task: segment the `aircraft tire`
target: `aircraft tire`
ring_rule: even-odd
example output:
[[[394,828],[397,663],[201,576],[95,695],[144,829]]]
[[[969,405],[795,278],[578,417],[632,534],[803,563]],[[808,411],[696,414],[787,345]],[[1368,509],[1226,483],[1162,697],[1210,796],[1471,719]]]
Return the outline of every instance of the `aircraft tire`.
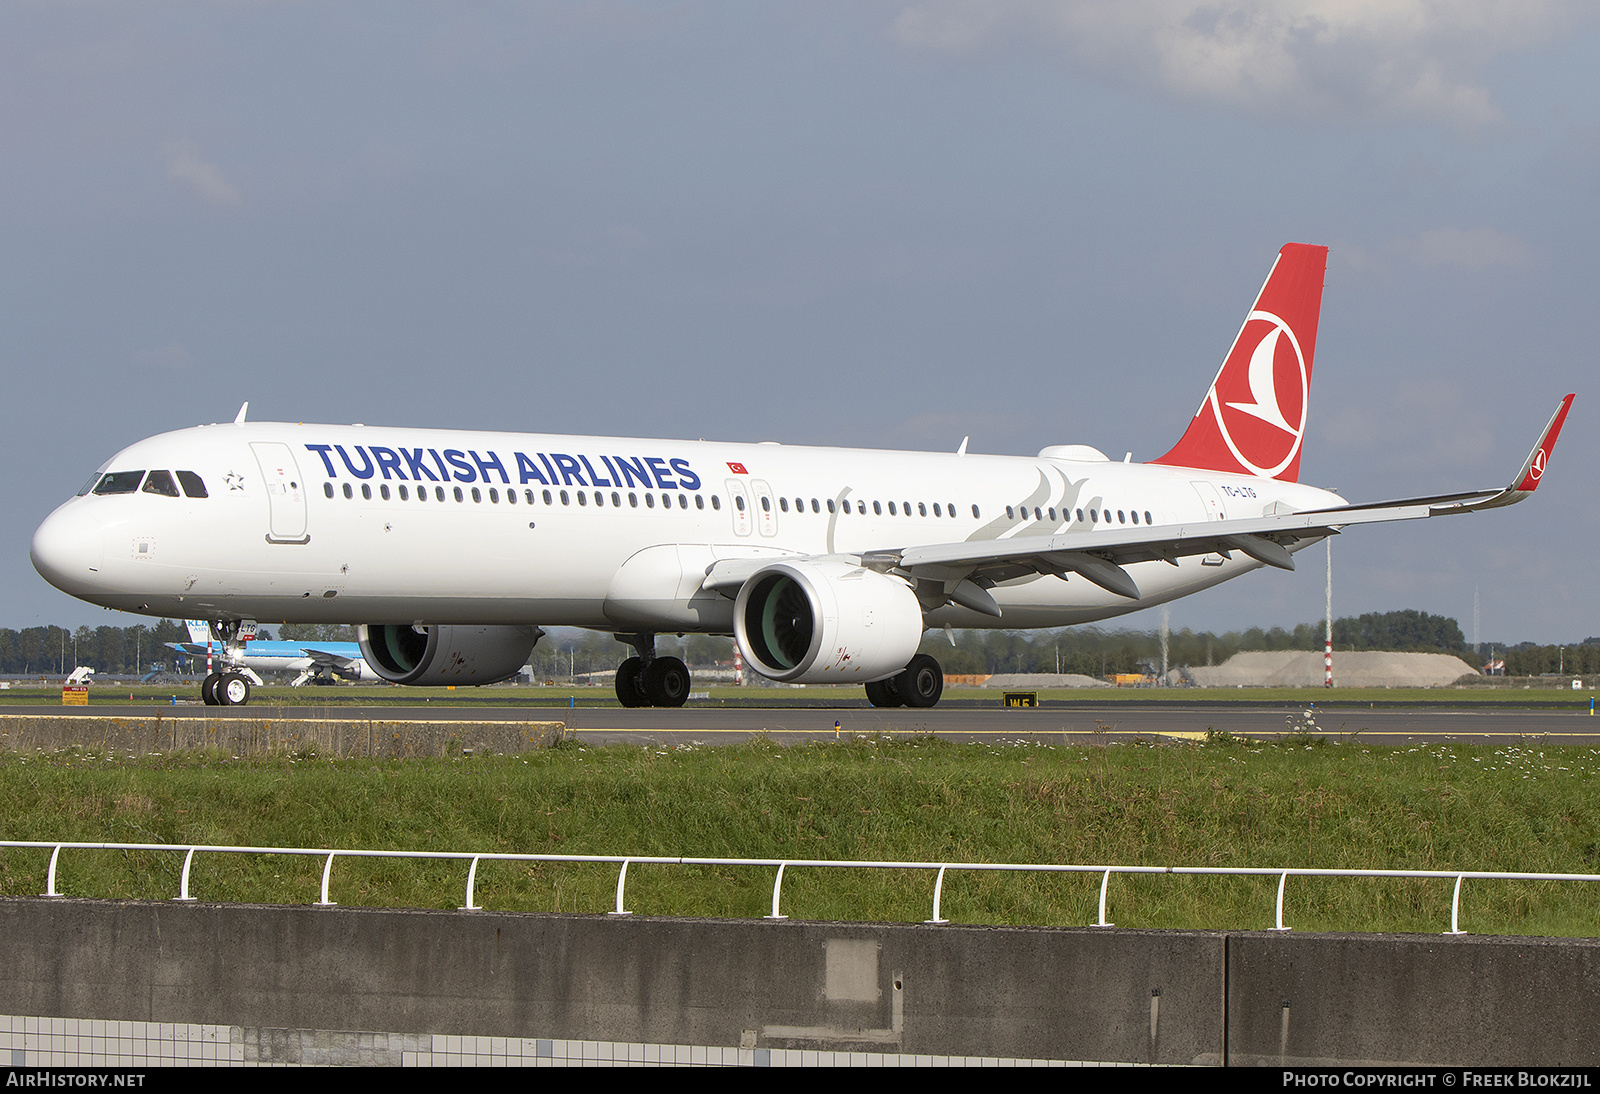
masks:
[[[896,678],[898,691],[907,706],[917,708],[927,708],[936,705],[942,695],[944,680],[942,670],[935,658],[924,654],[915,656],[904,671]]]
[[[905,702],[898,689],[898,675],[887,679],[871,682],[865,685],[867,697],[872,706],[882,708],[892,708],[902,706]]]
[[[691,682],[690,673],[682,661],[673,657],[657,657],[648,667],[642,677],[643,691],[651,706],[672,708],[682,706],[688,697]]]
[[[236,706],[243,706],[248,704],[251,692],[251,685],[246,677],[238,673],[226,673],[214,690],[221,705]]]
[[[649,701],[642,688],[643,662],[640,657],[630,657],[618,667],[615,678],[615,689],[618,701],[623,707],[630,708],[649,706]]]
[[[203,680],[200,691],[202,700],[205,705],[220,705],[222,701],[218,698],[217,687],[223,677],[221,673],[211,673]]]

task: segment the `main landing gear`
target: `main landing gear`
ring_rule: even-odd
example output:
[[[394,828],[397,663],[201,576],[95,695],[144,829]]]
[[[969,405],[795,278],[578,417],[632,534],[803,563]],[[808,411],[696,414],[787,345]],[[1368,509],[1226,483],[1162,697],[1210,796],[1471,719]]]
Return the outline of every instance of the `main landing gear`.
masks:
[[[625,707],[681,707],[689,695],[691,680],[687,666],[677,657],[657,657],[654,648],[655,634],[615,635],[618,640],[634,646],[638,655],[627,659],[616,669],[615,688],[618,701]]]
[[[896,675],[865,685],[867,697],[874,707],[900,707],[926,708],[934,706],[941,698],[944,682],[942,670],[935,658],[920,653],[913,658],[906,668]]]

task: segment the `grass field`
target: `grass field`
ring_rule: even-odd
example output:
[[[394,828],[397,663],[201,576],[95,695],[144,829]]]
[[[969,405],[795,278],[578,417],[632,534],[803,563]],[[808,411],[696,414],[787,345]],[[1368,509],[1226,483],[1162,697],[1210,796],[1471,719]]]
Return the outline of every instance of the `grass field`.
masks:
[[[373,762],[291,757],[243,761],[220,755],[117,757],[81,752],[0,755],[0,831],[9,839],[588,854],[989,862],[1600,872],[1600,749],[1546,746],[1386,748],[1300,737],[1262,745],[1223,737],[1206,742],[1082,747],[866,739],[786,748],[765,741],[719,748],[563,747],[526,756]],[[1290,879],[1284,920],[1296,929],[1439,932],[1449,928],[1450,880]],[[1113,877],[1107,916],[1120,926],[1258,928],[1272,926],[1276,878]],[[1099,876],[954,873],[946,878],[942,913],[956,923],[1073,925],[1094,922]],[[931,872],[797,869],[785,873],[784,911],[799,919],[921,921],[931,911]],[[1596,883],[1468,881],[1462,896],[1462,927],[1478,934],[1600,936]],[[754,917],[767,913],[774,871],[769,867],[635,866],[629,871],[628,906],[639,914]],[[493,909],[595,913],[613,906],[615,866],[482,863],[477,874],[477,903]],[[454,908],[462,904],[466,864],[344,860],[333,871],[332,896],[340,904]],[[212,854],[196,859],[190,890],[202,900],[306,904],[317,898],[321,859]],[[68,895],[163,899],[177,895],[180,854],[75,851],[63,853],[57,888]],[[30,896],[44,891],[46,851],[0,850],[0,892]]]

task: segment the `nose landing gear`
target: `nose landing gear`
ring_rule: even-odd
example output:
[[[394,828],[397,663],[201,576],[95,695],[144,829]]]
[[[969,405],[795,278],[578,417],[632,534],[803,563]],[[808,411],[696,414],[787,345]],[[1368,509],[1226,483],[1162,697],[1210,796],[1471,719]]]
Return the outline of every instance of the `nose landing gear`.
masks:
[[[240,706],[247,705],[251,694],[251,682],[245,675],[235,672],[213,673],[206,677],[201,686],[201,698],[206,705]]]
[[[206,705],[217,706],[248,705],[253,684],[260,684],[261,680],[248,670],[240,671],[230,669],[209,674],[201,684],[201,699]],[[227,620],[210,624],[211,635],[222,643],[224,654],[224,664],[234,660],[233,654],[242,653],[243,645],[239,640],[240,631],[246,626],[241,620]],[[255,634],[255,623],[249,623],[248,635]]]

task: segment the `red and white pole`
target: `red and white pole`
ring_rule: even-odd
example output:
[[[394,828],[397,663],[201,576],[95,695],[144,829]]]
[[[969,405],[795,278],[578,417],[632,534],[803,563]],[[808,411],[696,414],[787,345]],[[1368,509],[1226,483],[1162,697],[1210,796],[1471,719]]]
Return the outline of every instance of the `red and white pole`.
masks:
[[[1333,623],[1332,592],[1331,536],[1326,540],[1327,550],[1326,610],[1325,651],[1325,688],[1333,688],[1332,657],[1332,627]]]

